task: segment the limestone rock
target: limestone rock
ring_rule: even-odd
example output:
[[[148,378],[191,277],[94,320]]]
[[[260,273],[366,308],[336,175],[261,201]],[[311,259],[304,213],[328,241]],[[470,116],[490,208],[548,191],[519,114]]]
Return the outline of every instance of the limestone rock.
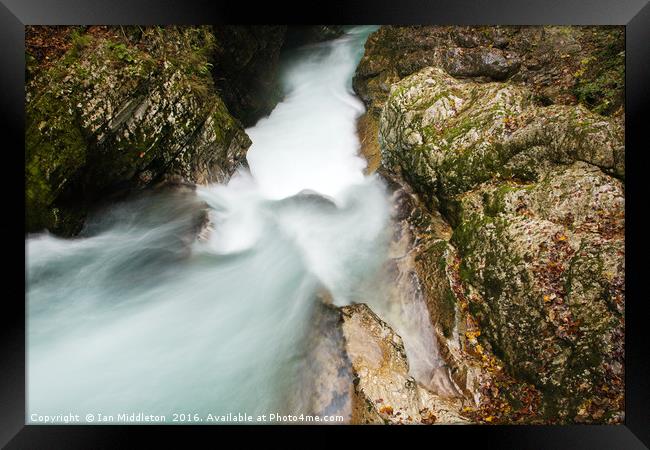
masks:
[[[622,183],[589,164],[577,162],[570,166],[553,170],[536,184],[488,183],[462,196],[460,221],[452,239],[462,256],[460,272],[466,286],[477,294],[470,303],[470,309],[479,322],[486,343],[516,376],[530,380],[544,392],[544,406],[546,414],[570,421],[617,421],[623,406],[624,254],[624,193]]]
[[[355,90],[374,114],[378,116],[392,84],[426,67],[435,66],[458,78],[471,78],[477,81],[499,81],[506,80],[529,87],[533,91],[535,100],[543,104],[574,104],[578,102],[599,113],[610,114],[619,111],[624,102],[624,33],[622,27],[511,26],[383,26],[368,39],[364,56],[357,70],[354,81]]]
[[[352,423],[424,424],[439,423],[465,423],[466,419],[459,414],[460,403],[452,400],[443,399],[433,394],[417,383],[408,373],[408,364],[402,340],[387,324],[380,319],[363,303],[341,308],[343,319],[343,334],[345,338],[347,354],[351,362],[354,379],[354,392],[352,400]]]
[[[232,117],[215,90],[210,72],[209,55],[215,45],[215,38],[207,27],[134,27],[122,31],[117,27],[97,27],[83,32],[73,31],[70,46],[60,58],[40,68],[28,82],[26,100],[26,185],[27,231],[37,231],[46,228],[59,234],[70,235],[79,231],[88,206],[113,193],[150,185],[165,179],[174,179],[197,183],[226,181],[238,166],[243,163],[250,141],[238,120]]]
[[[617,122],[592,113],[580,106],[557,105],[542,107],[535,105],[528,89],[507,83],[480,83],[455,79],[438,68],[426,68],[394,84],[382,113],[379,128],[379,140],[382,150],[382,164],[386,170],[404,178],[432,205],[436,205],[436,197],[444,202],[492,178],[513,178],[535,181],[550,165],[570,163],[577,160],[589,162],[614,175],[624,177],[624,155],[623,130]]]

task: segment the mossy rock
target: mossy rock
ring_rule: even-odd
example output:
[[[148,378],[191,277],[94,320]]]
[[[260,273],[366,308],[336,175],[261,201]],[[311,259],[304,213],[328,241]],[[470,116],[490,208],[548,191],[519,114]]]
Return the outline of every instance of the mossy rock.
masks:
[[[555,169],[538,182],[524,184],[496,182],[486,183],[462,196],[459,221],[451,239],[462,257],[461,271],[463,283],[480,294],[480,300],[472,302],[473,314],[479,320],[483,334],[493,350],[504,362],[511,374],[538,387],[543,394],[544,411],[550,420],[574,422],[598,422],[621,419],[623,387],[624,239],[624,193],[622,183],[589,164],[578,162],[567,167]]]
[[[389,94],[390,85],[426,67],[436,67],[457,78],[469,78],[480,82],[505,80],[530,89],[539,105],[571,105],[580,103],[596,113],[609,115],[620,112],[624,103],[624,27],[616,26],[381,26],[367,41],[365,54],[356,71],[353,86],[372,113],[378,115]]]
[[[416,266],[418,278],[424,292],[424,298],[433,324],[439,326],[445,338],[451,338],[453,331],[456,326],[457,314],[457,300],[452,288],[447,270],[450,264],[453,252],[447,240],[438,240],[431,243],[419,252],[416,258]]]
[[[453,202],[455,197],[491,179],[534,181],[555,166],[579,160],[591,163],[618,177],[624,177],[624,150],[623,129],[619,122],[595,114],[580,106],[553,105],[545,107],[536,105],[532,93],[526,89],[509,83],[480,83],[452,78],[439,68],[426,68],[404,79],[393,86],[381,116],[379,131],[383,165],[386,170],[404,179],[431,204]]]
[[[65,235],[74,234],[79,229],[88,206],[117,193],[142,188],[165,179],[180,179],[190,182],[224,182],[243,160],[250,142],[239,122],[231,116],[216,91],[212,80],[210,57],[217,43],[209,27],[112,27],[96,29],[92,27],[82,34],[76,30],[70,34],[71,46],[60,58],[37,71],[27,85],[26,169],[27,231],[48,230]]]

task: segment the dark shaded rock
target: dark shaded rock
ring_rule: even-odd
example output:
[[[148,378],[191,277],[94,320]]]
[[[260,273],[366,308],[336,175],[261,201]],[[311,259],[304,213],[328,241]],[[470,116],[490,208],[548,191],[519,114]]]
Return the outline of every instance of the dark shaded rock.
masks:
[[[302,26],[288,26],[284,46],[286,49],[298,47],[298,46],[307,44],[321,42],[338,38],[344,34],[344,27],[337,25],[304,25]]]
[[[252,125],[260,118],[269,114],[282,97],[278,77],[278,68],[280,53],[285,38],[286,26],[214,26],[213,31],[216,41],[212,73],[218,90],[230,113],[237,118],[247,127]]]

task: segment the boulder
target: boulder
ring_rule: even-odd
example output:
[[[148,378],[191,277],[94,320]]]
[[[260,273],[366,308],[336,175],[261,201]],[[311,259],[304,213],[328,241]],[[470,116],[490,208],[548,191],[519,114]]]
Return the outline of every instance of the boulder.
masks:
[[[542,104],[573,104],[580,102],[596,112],[609,115],[620,111],[624,101],[624,31],[622,27],[508,26],[383,26],[369,37],[364,56],[359,65],[354,80],[354,88],[374,115],[378,115],[389,92],[390,86],[404,77],[430,66],[440,67],[453,77],[471,78],[477,81],[510,81],[531,88],[536,101]]]
[[[458,424],[468,422],[460,413],[461,403],[452,399],[444,399],[432,393],[418,383],[409,374],[409,367],[402,339],[365,304],[357,304],[341,308],[343,320],[342,328],[345,341],[345,348],[352,367],[354,390],[352,398],[352,423],[361,424],[367,423],[378,424]]]
[[[61,235],[73,235],[79,231],[89,206],[113,193],[148,186],[166,179],[196,183],[225,182],[240,164],[245,164],[245,154],[250,142],[239,121],[232,116],[215,90],[211,74],[209,56],[216,45],[214,36],[208,27],[148,27],[144,28],[92,27],[87,30],[74,30],[69,36],[69,48],[57,59],[40,65],[28,82],[26,99],[26,231],[38,231],[46,228]]]
[[[567,167],[557,167],[536,183],[486,183],[462,196],[459,221],[452,238],[461,256],[460,273],[466,294],[472,293],[468,308],[480,324],[482,343],[504,362],[510,373],[537,386],[543,394],[543,414],[550,418],[574,422],[604,422],[621,420],[623,407],[624,349],[624,190],[621,182],[607,175],[595,166],[579,161]]]
[[[525,180],[535,180],[552,165],[570,163],[577,160],[588,162],[618,177],[624,177],[624,144],[623,127],[618,122],[593,113],[581,106],[554,105],[546,107],[535,105],[528,89],[509,83],[481,83],[455,79],[439,68],[429,67],[409,76],[393,85],[379,122],[379,140],[382,151],[382,164],[387,171],[405,179],[434,208],[439,200],[444,203],[492,178],[515,178]]]

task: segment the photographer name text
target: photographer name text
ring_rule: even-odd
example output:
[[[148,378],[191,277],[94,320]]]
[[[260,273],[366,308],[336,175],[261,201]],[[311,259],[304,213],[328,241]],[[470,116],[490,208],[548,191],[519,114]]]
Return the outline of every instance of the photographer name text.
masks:
[[[274,413],[255,415],[240,413],[213,414],[183,413],[173,413],[169,415],[160,415],[141,412],[127,412],[116,414],[91,413],[83,414],[76,414],[70,413],[51,415],[33,413],[28,416],[31,424],[114,424],[135,423],[139,424],[154,423],[203,423],[207,424],[270,423],[344,423],[344,417],[339,415],[331,415],[325,416],[302,414],[288,414]]]

